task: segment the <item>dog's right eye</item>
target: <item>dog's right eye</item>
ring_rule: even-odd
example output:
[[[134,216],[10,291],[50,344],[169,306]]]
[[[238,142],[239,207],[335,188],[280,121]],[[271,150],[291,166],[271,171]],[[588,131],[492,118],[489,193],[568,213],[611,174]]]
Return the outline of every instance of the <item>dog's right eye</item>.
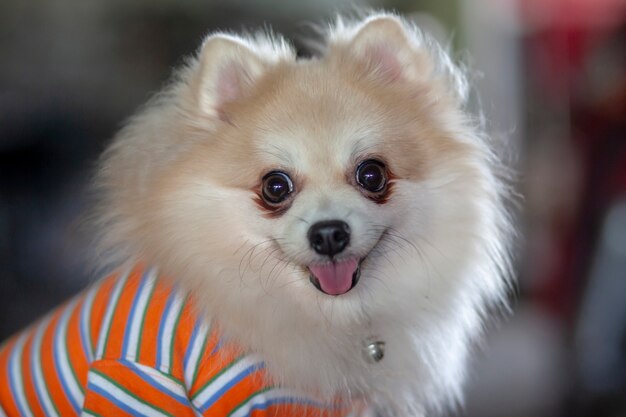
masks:
[[[272,171],[264,176],[262,180],[262,196],[265,201],[270,204],[278,204],[282,202],[293,192],[294,188],[293,183],[289,176],[285,173],[280,171]]]

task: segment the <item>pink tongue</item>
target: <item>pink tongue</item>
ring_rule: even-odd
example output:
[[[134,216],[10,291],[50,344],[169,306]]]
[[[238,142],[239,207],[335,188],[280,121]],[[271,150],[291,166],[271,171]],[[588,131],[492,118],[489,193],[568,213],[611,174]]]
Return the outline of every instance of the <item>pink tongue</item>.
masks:
[[[318,280],[323,291],[328,294],[333,295],[339,295],[347,292],[351,288],[353,275],[358,267],[358,258],[352,258],[336,263],[321,264],[309,266],[310,271]]]

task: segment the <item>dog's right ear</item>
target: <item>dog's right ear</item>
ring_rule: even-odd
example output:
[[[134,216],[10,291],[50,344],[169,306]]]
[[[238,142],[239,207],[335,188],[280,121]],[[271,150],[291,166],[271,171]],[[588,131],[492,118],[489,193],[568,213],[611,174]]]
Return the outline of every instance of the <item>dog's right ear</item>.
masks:
[[[228,116],[224,110],[226,105],[241,98],[246,92],[270,67],[281,52],[280,47],[284,46],[280,43],[275,49],[271,39],[266,39],[264,44],[257,45],[251,41],[224,34],[217,34],[209,37],[205,40],[198,55],[199,67],[193,87],[197,100],[197,105],[204,114],[224,120],[228,120]]]

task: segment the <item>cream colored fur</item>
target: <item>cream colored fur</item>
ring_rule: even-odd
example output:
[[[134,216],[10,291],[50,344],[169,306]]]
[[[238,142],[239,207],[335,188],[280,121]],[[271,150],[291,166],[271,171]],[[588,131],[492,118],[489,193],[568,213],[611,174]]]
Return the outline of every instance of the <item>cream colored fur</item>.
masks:
[[[461,401],[467,357],[491,306],[502,303],[507,285],[509,225],[504,207],[504,188],[496,173],[498,162],[483,131],[466,109],[467,81],[443,50],[421,32],[397,16],[377,13],[357,22],[338,20],[329,29],[321,56],[297,61],[293,48],[279,36],[263,34],[246,38],[218,33],[207,37],[199,53],[178,73],[171,85],[144,107],[117,136],[103,158],[98,183],[102,197],[97,218],[102,234],[100,252],[110,266],[142,261],[158,266],[164,273],[188,287],[213,320],[245,349],[262,353],[273,376],[281,383],[330,398],[337,396],[366,402],[387,416],[414,416],[439,411]],[[337,218],[349,223],[353,233],[349,253],[365,257],[360,282],[353,290],[336,298],[320,293],[309,281],[306,266],[319,257],[308,247],[307,230],[314,221]],[[371,156],[383,158],[396,177],[389,202],[379,205],[366,198],[351,181],[357,162]],[[283,169],[293,176],[297,192],[289,210],[272,218],[254,201],[263,175],[273,169]],[[386,357],[377,364],[367,363],[362,353],[364,342],[372,337],[386,341]]]

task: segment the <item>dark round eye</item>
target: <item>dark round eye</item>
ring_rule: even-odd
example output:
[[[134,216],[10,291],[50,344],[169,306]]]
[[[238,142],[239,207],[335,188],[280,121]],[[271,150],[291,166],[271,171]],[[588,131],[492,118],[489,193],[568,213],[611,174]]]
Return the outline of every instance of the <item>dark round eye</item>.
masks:
[[[271,204],[278,204],[285,200],[293,190],[293,184],[290,178],[286,173],[278,171],[272,171],[264,176],[262,182],[262,196],[265,201]]]
[[[377,193],[383,191],[387,184],[387,178],[385,165],[381,162],[377,160],[365,160],[359,164],[356,170],[356,181],[361,187],[370,192]]]

